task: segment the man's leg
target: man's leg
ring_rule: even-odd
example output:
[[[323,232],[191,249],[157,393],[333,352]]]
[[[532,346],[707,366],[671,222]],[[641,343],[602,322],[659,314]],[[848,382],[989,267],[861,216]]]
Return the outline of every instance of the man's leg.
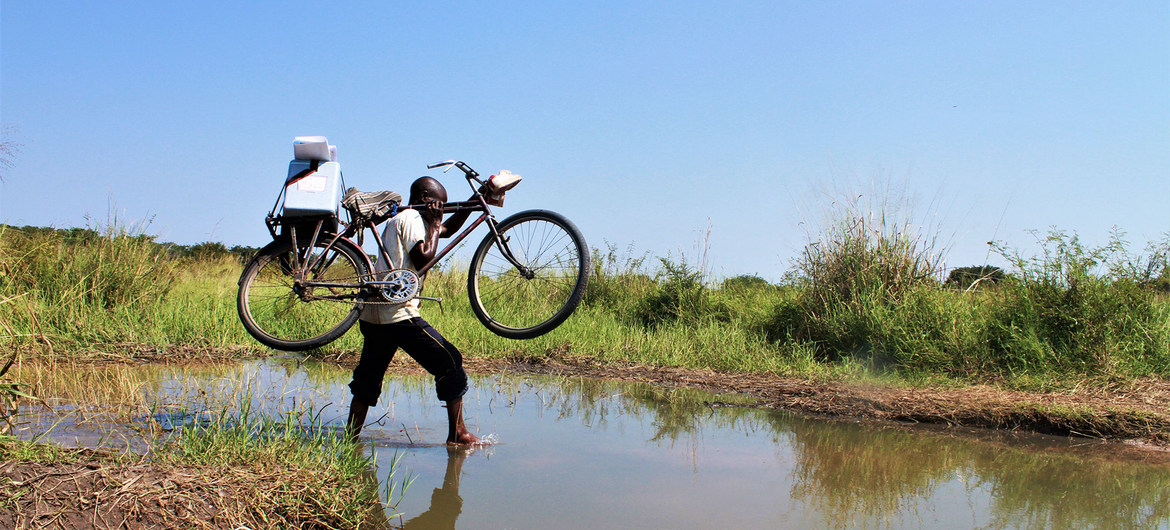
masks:
[[[465,426],[463,416],[462,398],[468,387],[466,374],[462,366],[462,356],[458,349],[444,338],[422,318],[416,318],[400,323],[404,327],[398,336],[400,347],[404,350],[435,378],[437,398],[446,403],[449,426],[447,444],[474,444],[480,440],[469,432]]]
[[[464,423],[462,409],[462,397],[446,401],[449,426],[449,433],[446,443],[450,445],[471,445],[479,442],[479,438],[467,430]]]
[[[360,359],[353,373],[353,379],[349,386],[353,395],[346,425],[346,432],[352,439],[356,439],[364,425],[369,407],[376,404],[385,372],[397,349],[397,345],[389,325],[374,324],[359,320],[359,328],[363,336],[363,346]]]
[[[369,406],[356,396],[354,396],[351,403],[346,425],[346,432],[351,439],[356,441],[365,422]]]

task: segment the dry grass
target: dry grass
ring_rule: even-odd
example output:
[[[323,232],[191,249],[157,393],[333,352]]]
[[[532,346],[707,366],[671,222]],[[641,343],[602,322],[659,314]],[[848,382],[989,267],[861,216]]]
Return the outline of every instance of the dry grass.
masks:
[[[348,500],[363,497],[363,490],[377,487],[369,482],[336,475],[331,470],[262,466],[217,466],[161,465],[142,460],[128,462],[82,449],[57,455],[57,462],[48,463],[11,460],[0,465],[0,475],[7,483],[0,491],[0,527],[9,528],[211,528],[352,528],[374,526],[385,517],[380,504],[370,503],[355,512]],[[7,460],[4,447],[0,445],[0,461]],[[328,497],[320,494],[324,491],[336,492]]]

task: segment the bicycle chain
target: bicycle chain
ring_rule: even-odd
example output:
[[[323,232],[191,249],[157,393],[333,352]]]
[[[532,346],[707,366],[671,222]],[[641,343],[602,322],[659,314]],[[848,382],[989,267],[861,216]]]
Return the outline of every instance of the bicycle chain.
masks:
[[[315,300],[322,301],[332,301],[341,303],[371,305],[402,305],[410,302],[395,302],[372,300],[352,301],[340,300],[333,298],[318,297],[310,294],[306,298],[311,301]],[[364,280],[361,276],[330,278],[331,281],[340,281],[355,280],[363,282],[374,275],[369,273]],[[379,297],[381,296],[376,289],[369,288],[374,291],[374,295]],[[419,291],[421,294],[421,287]]]

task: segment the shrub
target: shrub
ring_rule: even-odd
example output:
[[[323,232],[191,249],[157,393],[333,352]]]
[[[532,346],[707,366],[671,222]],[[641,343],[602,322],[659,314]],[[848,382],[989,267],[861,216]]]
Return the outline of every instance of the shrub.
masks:
[[[656,279],[656,288],[638,301],[634,311],[635,318],[648,328],[670,323],[698,324],[713,321],[729,321],[730,311],[726,303],[713,297],[709,289],[703,284],[701,272],[692,268],[682,261],[676,263],[667,258],[659,258],[663,268]]]
[[[739,275],[724,280],[720,285],[720,289],[725,290],[730,290],[745,291],[767,289],[773,287],[767,280],[755,275]]]
[[[933,236],[923,234],[903,215],[883,205],[875,209],[857,201],[838,203],[839,209],[831,212],[822,233],[809,239],[796,263],[797,284],[801,286],[800,294],[777,305],[763,332],[771,340],[814,344],[819,358],[834,359],[842,357],[895,358],[904,345],[878,340],[892,307],[901,304],[908,294],[919,288],[937,286],[942,254]]]
[[[1039,256],[1022,257],[1019,251],[1000,246],[995,248],[1019,272],[1008,283],[1002,301],[993,312],[987,340],[991,363],[1005,371],[1026,371],[1035,373],[1072,371],[1091,374],[1170,372],[1170,335],[1155,299],[1154,291],[1143,284],[1148,277],[1135,277],[1131,264],[1135,258],[1127,252],[1123,233],[1115,229],[1105,245],[1094,247],[1082,243],[1078,235],[1053,228],[1039,241],[1042,251]]]
[[[1125,250],[1123,236],[1119,231],[1115,230],[1114,234],[1117,239],[1121,239],[1123,244],[1119,254],[1119,258],[1109,264],[1109,270],[1111,275],[1116,278],[1130,280],[1142,286],[1163,292],[1170,292],[1170,232],[1164,234],[1161,241],[1148,243],[1143,254],[1134,255]]]
[[[998,267],[986,265],[961,267],[951,270],[944,284],[951,287],[966,290],[989,284],[993,285],[1003,281],[1006,277],[1004,271]]]
[[[597,247],[592,249],[592,269],[583,300],[585,306],[606,306],[620,313],[627,313],[633,304],[632,300],[637,300],[655,287],[654,280],[644,272],[643,267],[646,255],[634,256],[631,249],[627,249],[625,253],[619,253],[615,245],[607,244],[607,251],[604,255]]]

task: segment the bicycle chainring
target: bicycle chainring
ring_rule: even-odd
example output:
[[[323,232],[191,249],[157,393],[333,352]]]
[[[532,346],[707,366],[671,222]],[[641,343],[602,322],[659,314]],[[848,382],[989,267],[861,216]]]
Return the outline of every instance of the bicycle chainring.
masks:
[[[415,298],[419,293],[421,287],[421,283],[416,273],[409,269],[395,269],[387,272],[381,281],[388,282],[381,285],[379,290],[384,298],[389,302],[393,304],[403,303]]]

